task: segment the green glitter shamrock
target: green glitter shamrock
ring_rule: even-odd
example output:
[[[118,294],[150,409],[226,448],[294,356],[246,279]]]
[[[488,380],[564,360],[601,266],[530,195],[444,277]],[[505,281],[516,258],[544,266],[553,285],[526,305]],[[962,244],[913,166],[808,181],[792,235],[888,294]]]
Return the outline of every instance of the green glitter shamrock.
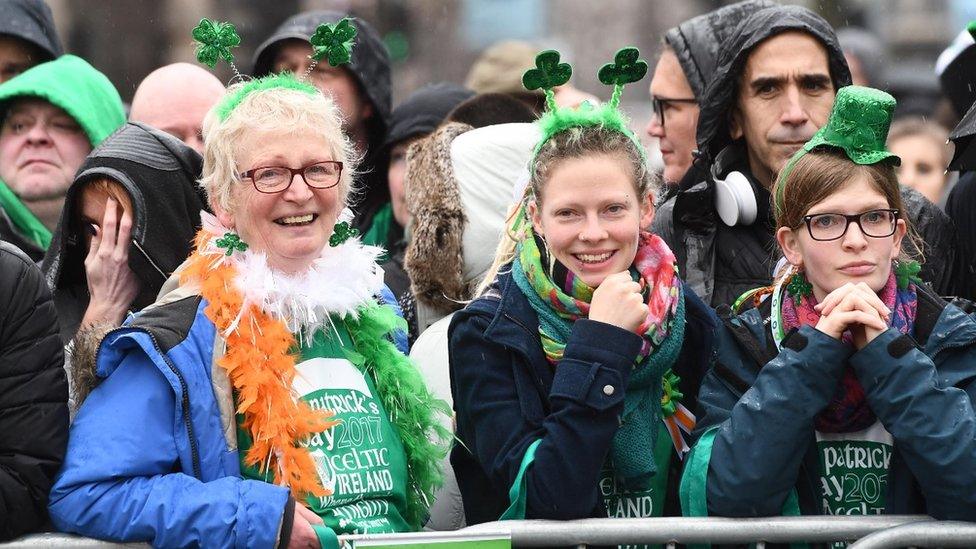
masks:
[[[812,284],[808,282],[804,275],[801,273],[795,273],[791,278],[787,286],[786,291],[793,298],[795,302],[799,302],[804,297],[806,297],[812,294]]]
[[[662,379],[663,391],[661,402],[662,413],[665,418],[670,417],[676,413],[677,403],[683,398],[684,394],[677,389],[680,382],[680,377],[675,374],[669,369],[664,375]]]
[[[919,280],[918,276],[922,267],[917,261],[911,261],[903,262],[899,261],[895,266],[895,274],[898,288],[903,290],[907,288],[910,282]]]
[[[329,240],[329,245],[332,247],[336,247],[343,243],[350,238],[358,236],[360,232],[356,229],[351,227],[348,222],[343,221],[338,223],[334,226],[333,233]]]
[[[621,86],[641,80],[647,74],[648,66],[645,61],[639,59],[639,49],[632,47],[627,47],[619,50],[615,56],[614,63],[605,64],[598,72],[598,78],[604,85],[617,85]]]
[[[560,55],[558,51],[552,50],[546,50],[536,55],[536,67],[525,72],[522,78],[523,86],[528,90],[543,89],[548,90],[567,83],[572,75],[572,67],[567,63],[560,63]]]
[[[204,17],[192,31],[192,36],[197,43],[196,56],[199,62],[213,68],[221,58],[229,63],[233,63],[233,55],[230,49],[238,46],[241,41],[233,24],[224,22],[216,22]]]
[[[344,18],[332,25],[326,24],[320,24],[310,39],[313,50],[312,58],[317,61],[327,57],[329,64],[335,67],[350,62],[352,53],[353,41],[357,33],[349,18]]]
[[[231,256],[234,251],[244,252],[248,249],[248,245],[240,239],[238,235],[232,232],[226,232],[224,236],[216,240],[215,244],[219,248],[226,248],[226,256]]]

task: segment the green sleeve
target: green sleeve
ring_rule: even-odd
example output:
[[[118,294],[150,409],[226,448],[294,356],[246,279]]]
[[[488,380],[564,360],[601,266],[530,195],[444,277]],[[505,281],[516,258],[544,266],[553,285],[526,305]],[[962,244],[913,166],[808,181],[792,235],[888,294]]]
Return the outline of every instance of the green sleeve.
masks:
[[[527,468],[534,462],[534,458],[537,447],[541,442],[541,438],[532,443],[527,449],[524,455],[518,472],[509,492],[510,506],[501,516],[498,520],[524,520],[526,512],[526,498],[525,475]]]
[[[312,527],[319,541],[321,549],[339,549],[340,545],[336,534],[332,529],[327,526],[318,524],[313,524]]]
[[[680,485],[679,494],[682,512],[683,516],[698,517],[708,517],[708,512],[706,483],[714,438],[720,426],[716,425],[705,432],[688,455]],[[791,489],[782,509],[782,516],[800,516],[797,493],[795,489]],[[695,548],[708,547],[708,545],[688,545]],[[803,547],[803,545],[792,544],[791,547]]]

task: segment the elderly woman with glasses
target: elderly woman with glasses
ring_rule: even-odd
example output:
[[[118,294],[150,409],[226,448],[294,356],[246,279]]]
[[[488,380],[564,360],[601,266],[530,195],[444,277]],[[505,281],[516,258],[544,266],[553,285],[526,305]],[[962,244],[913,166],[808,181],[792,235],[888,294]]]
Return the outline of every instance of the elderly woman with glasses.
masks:
[[[976,344],[976,321],[964,303],[944,301],[916,278],[920,267],[903,253],[917,242],[905,217],[894,167],[900,160],[884,148],[895,100],[878,90],[853,86],[840,89],[828,123],[799,151],[781,172],[773,190],[777,240],[787,263],[775,285],[739,299],[757,307],[724,315],[724,328],[719,332],[715,364],[702,383],[698,399],[704,416],[697,426],[698,441],[686,463],[682,485],[683,510],[686,514],[727,516],[928,514],[938,519],[976,521]]]
[[[50,513],[58,529],[114,541],[145,541],[157,546],[251,547],[336,547],[338,534],[410,531],[420,529],[439,476],[438,464],[444,453],[439,415],[446,407],[432,398],[413,365],[394,344],[404,323],[385,299],[382,273],[375,261],[381,250],[361,244],[343,214],[354,180],[356,157],[351,142],[341,131],[341,115],[335,103],[308,84],[287,76],[273,76],[232,87],[205,120],[205,149],[202,184],[215,215],[204,213],[193,253],[164,288],[159,300],[103,339],[96,365],[101,381],[82,406],[71,431],[68,456],[51,496]]]

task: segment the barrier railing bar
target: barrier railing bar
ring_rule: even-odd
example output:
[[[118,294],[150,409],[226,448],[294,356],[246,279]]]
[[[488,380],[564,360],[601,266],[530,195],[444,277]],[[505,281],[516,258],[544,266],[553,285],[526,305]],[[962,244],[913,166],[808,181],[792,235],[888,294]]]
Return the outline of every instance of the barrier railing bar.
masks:
[[[151,545],[144,543],[132,543],[120,544],[63,533],[48,532],[27,535],[4,543],[0,543],[0,549],[34,549],[45,548],[58,549],[62,548],[71,549],[149,549]]]
[[[752,543],[758,541],[769,543],[822,542],[856,540],[874,532],[912,522],[931,521],[930,517],[919,515],[903,516],[851,517],[847,516],[777,517],[741,519],[718,518],[589,519],[566,521],[550,521],[536,520],[495,522],[471,526],[457,532],[464,534],[476,534],[502,531],[511,533],[513,547],[540,547],[590,545],[693,543]]]
[[[976,524],[967,522],[947,521],[927,521],[900,525],[868,535],[851,545],[848,549],[878,549],[913,546],[964,547],[971,547],[976,546]]]
[[[820,542],[861,540],[851,547],[861,549],[913,545],[934,544],[947,547],[976,547],[976,523],[934,521],[928,516],[906,516],[850,517],[777,517],[752,519],[706,518],[594,519],[570,521],[510,521],[481,524],[456,531],[340,536],[343,541],[369,540],[421,543],[438,540],[446,541],[468,539],[473,536],[496,537],[510,535],[514,547],[534,547],[645,544],[665,544],[670,549],[677,543],[759,543]],[[147,548],[143,543],[116,544],[67,534],[42,533],[25,536],[0,545],[0,549],[66,548],[70,549]]]

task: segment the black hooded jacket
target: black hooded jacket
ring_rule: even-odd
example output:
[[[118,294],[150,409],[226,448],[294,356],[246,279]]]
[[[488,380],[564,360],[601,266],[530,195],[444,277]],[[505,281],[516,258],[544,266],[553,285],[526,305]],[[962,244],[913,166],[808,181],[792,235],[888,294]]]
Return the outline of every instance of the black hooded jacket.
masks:
[[[61,42],[55,27],[51,10],[43,0],[2,0],[0,4],[0,35],[9,35],[33,44],[44,54],[45,58],[34,61],[41,62],[57,58],[63,54]]]
[[[777,6],[757,11],[742,22],[721,48],[714,79],[709,82],[705,96],[701,101],[697,138],[701,155],[680,183],[678,194],[659,208],[652,227],[675,251],[684,279],[702,299],[713,306],[732,303],[745,291],[769,284],[779,255],[775,239],[769,193],[751,176],[744,143],[730,138],[729,114],[737,101],[739,78],[753,49],[766,39],[788,31],[801,31],[812,35],[826,47],[830,73],[835,89],[851,84],[851,77],[843,53],[829,24],[810,10],[797,6]],[[942,295],[952,293],[954,285],[951,267],[955,252],[954,231],[951,222],[944,213],[913,190],[903,188],[902,195],[907,214],[925,243],[925,262],[920,276]],[[729,227],[720,221],[714,207],[714,177],[724,178],[732,170],[741,171],[749,180],[757,197],[758,215],[753,225]]]
[[[68,436],[67,385],[63,366],[63,348],[58,334],[55,308],[41,272],[27,256],[10,244],[0,240],[0,542],[40,528],[46,520],[48,495],[64,457]]]
[[[136,311],[155,301],[157,294],[168,277],[189,256],[194,236],[200,225],[200,211],[208,208],[204,193],[197,183],[202,167],[202,159],[198,153],[170,135],[140,123],[130,122],[103,141],[87,158],[67,192],[62,215],[44,260],[43,267],[49,284],[53,289],[64,342],[69,341],[76,333],[89,301],[84,262],[87,252],[76,219],[82,187],[87,183],[104,176],[116,181],[127,190],[133,205],[133,223],[128,263],[140,283],[140,291],[132,307]]]
[[[392,92],[390,60],[386,48],[375,29],[362,19],[351,17],[352,24],[357,30],[351,61],[347,67],[355,78],[360,90],[369,100],[373,108],[373,116],[367,120],[368,146],[358,170],[361,174],[358,184],[359,192],[353,199],[352,207],[356,215],[354,225],[364,234],[369,227],[376,212],[389,202],[390,198],[386,174],[388,161],[387,150],[382,147],[386,139],[392,107]],[[259,77],[270,74],[279,48],[284,41],[291,39],[308,40],[321,23],[333,23],[348,15],[335,11],[321,10],[306,12],[293,16],[280,25],[273,34],[257,48],[254,58],[253,75]]]

